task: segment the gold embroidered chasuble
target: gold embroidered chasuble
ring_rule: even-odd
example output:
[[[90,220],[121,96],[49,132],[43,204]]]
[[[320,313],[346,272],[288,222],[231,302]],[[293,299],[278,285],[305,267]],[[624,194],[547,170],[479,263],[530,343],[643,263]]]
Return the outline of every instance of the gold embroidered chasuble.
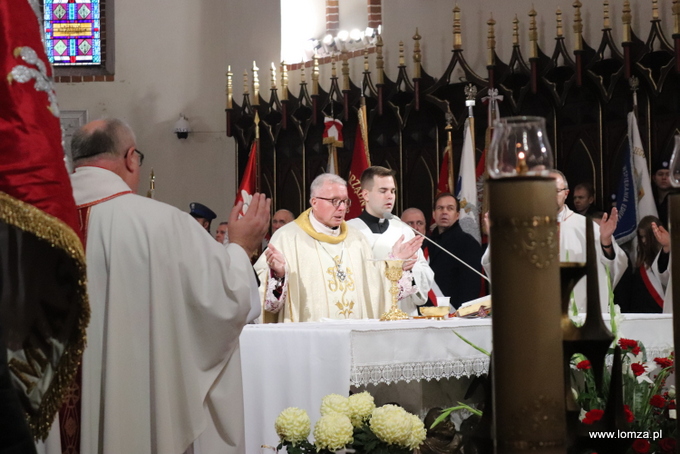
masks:
[[[270,242],[283,254],[286,260],[286,273],[283,306],[277,314],[263,310],[263,321],[268,322],[294,322],[317,321],[323,318],[340,319],[354,319],[379,318],[391,305],[382,262],[372,262],[372,251],[362,233],[343,222],[340,235],[336,237],[317,232],[310,222],[308,209],[295,220],[276,231]],[[260,292],[263,302],[267,296],[269,272],[264,253],[255,265],[260,281]]]

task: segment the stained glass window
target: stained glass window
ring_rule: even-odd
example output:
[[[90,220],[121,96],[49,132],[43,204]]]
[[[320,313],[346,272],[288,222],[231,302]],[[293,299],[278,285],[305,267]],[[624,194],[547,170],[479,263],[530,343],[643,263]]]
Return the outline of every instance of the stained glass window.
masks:
[[[100,0],[44,0],[44,34],[48,58],[54,66],[90,65],[102,65],[100,10]]]

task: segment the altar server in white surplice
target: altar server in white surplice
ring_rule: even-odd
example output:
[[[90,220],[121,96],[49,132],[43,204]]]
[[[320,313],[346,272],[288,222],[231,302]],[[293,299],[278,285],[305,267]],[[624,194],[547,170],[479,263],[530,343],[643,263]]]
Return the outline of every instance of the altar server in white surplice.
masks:
[[[361,180],[362,198],[366,203],[365,208],[359,217],[348,221],[349,225],[358,229],[365,235],[372,249],[374,257],[378,259],[387,259],[393,246],[401,236],[408,241],[416,236],[406,224],[398,220],[386,220],[384,215],[393,211],[396,195],[396,187],[394,179],[395,171],[381,166],[373,166],[366,169],[362,174]],[[404,263],[404,270],[412,270],[414,283],[417,289],[416,293],[399,301],[400,308],[409,315],[418,315],[418,306],[425,305],[434,277],[434,273],[428,264],[420,248],[415,255],[408,261]]]
[[[249,259],[268,228],[270,202],[261,195],[255,195],[246,215],[237,220],[240,204],[233,209],[228,224],[230,243],[226,247],[214,240],[206,230],[189,215],[169,205],[136,195],[143,156],[137,149],[134,135],[128,126],[118,120],[97,120],[86,125],[73,136],[72,149],[76,170],[72,177],[74,194],[86,240],[88,289],[92,311],[82,366],[82,405],[81,452],[103,454],[146,453],[183,454],[209,428],[215,435],[205,452],[244,453],[243,403],[238,339],[243,326],[258,316],[260,308],[256,280]],[[220,407],[213,404],[214,395],[221,395]]]
[[[391,300],[382,262],[374,261],[371,249],[363,234],[346,223],[344,219],[350,203],[345,180],[335,174],[321,174],[313,181],[310,188],[312,208],[301,214],[295,221],[285,225],[274,233],[267,249],[254,266],[261,282],[260,289],[263,302],[263,322],[295,322],[318,321],[324,318],[341,319],[379,318],[390,306]],[[408,258],[415,254],[422,242],[415,239],[407,242],[398,241],[392,251],[395,258]],[[414,292],[411,273],[406,272],[399,283],[402,298]]]
[[[608,311],[609,297],[609,285],[607,280],[611,280],[611,288],[615,287],[628,266],[628,260],[624,251],[618,246],[613,236],[618,220],[618,212],[614,207],[609,216],[605,213],[599,226],[593,222],[595,248],[598,266],[598,282],[601,308],[603,312]],[[585,216],[575,213],[566,206],[565,202],[569,192],[568,183],[565,176],[559,171],[553,170],[550,175],[556,181],[557,201],[557,217],[559,237],[559,249],[561,262],[586,262],[586,224],[588,220]],[[574,299],[579,312],[586,312],[586,278],[584,277],[577,284],[574,289]],[[490,247],[481,259],[488,276],[490,272]]]

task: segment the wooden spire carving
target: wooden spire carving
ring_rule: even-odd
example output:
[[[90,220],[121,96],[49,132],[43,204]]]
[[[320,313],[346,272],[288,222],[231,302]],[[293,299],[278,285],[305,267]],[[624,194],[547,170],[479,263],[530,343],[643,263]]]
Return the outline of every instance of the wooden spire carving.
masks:
[[[558,7],[557,11],[556,12],[556,37],[559,38],[563,38],[564,36],[562,18],[562,13],[560,8]]]
[[[604,0],[603,5],[603,29],[606,30],[611,30],[611,25],[609,11],[609,2],[608,0]]]
[[[414,45],[413,57],[414,67],[414,78],[418,79],[421,78],[421,67],[422,57],[420,47],[420,43],[421,37],[418,32],[418,28],[417,27],[414,37],[413,35]]]
[[[259,69],[257,66],[255,61],[253,61],[253,65],[252,69],[253,75],[253,99],[250,103],[254,106],[259,106],[259,89],[260,87],[258,73]]]
[[[573,4],[575,10],[574,17],[574,23],[573,28],[575,36],[574,49],[576,51],[583,51],[583,27],[581,13],[581,8],[582,4],[580,0],[576,0]]]
[[[453,10],[454,21],[453,25],[454,35],[454,39],[453,46],[454,50],[462,49],[461,23],[461,18],[460,9],[457,4]]]
[[[530,21],[529,31],[530,49],[530,58],[538,58],[538,47],[537,38],[538,40],[536,19],[537,13],[532,5],[532,8],[529,13]]]
[[[490,18],[487,22],[488,27],[487,44],[488,52],[487,65],[492,66],[495,62],[495,48],[496,44],[495,35],[495,29],[494,29],[496,22],[491,14]]]
[[[630,0],[625,0],[624,2],[622,18],[623,26],[623,42],[627,43],[632,41],[631,25],[632,17],[631,13]]]
[[[377,38],[376,49],[376,62],[377,76],[378,84],[380,85],[384,84],[384,70],[383,47],[383,42],[380,34]]]

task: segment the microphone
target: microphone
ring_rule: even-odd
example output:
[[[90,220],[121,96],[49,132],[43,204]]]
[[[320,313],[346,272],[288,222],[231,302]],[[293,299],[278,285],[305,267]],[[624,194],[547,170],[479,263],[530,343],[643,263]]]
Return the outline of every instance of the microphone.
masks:
[[[394,220],[399,222],[405,225],[409,228],[416,234],[422,237],[435,246],[467,267],[490,283],[490,279],[486,276],[475,269],[467,263],[425,235],[415,229],[403,221],[398,217],[389,211],[385,211],[383,214],[383,218],[390,220]]]

